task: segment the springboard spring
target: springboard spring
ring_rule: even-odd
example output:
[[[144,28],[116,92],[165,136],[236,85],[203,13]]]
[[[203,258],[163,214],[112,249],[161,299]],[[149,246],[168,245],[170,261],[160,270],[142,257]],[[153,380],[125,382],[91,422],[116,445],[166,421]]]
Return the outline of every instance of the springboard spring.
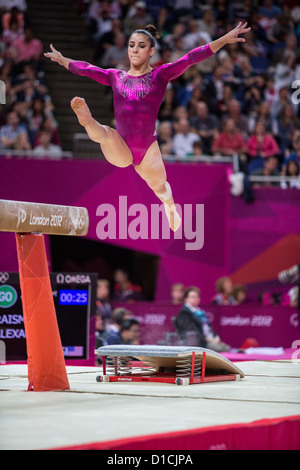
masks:
[[[181,358],[176,361],[176,376],[179,377],[190,377],[192,372],[192,357],[183,357],[185,358]],[[194,377],[200,377],[201,375],[201,365],[202,365],[200,357],[195,357],[194,366]]]
[[[132,374],[132,358],[131,358],[127,356],[107,356],[106,361],[106,370],[108,375],[128,375]]]

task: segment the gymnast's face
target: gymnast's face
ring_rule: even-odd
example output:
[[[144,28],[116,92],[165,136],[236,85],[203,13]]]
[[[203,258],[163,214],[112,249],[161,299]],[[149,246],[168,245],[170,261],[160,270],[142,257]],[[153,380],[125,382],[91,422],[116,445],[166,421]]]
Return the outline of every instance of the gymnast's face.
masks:
[[[151,47],[151,43],[145,34],[139,33],[133,33],[129,40],[128,49],[128,54],[130,62],[134,67],[138,67],[144,64],[149,62],[150,59],[153,55],[155,51],[155,47]]]

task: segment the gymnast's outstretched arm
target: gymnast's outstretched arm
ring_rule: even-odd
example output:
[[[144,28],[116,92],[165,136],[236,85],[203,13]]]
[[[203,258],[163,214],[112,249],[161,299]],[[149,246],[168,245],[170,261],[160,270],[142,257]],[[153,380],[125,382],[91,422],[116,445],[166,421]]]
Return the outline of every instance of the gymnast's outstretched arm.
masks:
[[[248,32],[251,28],[246,28],[247,23],[242,24],[240,22],[233,30],[218,39],[207,44],[196,48],[192,50],[182,57],[172,63],[164,64],[158,68],[161,77],[168,81],[175,79],[185,72],[189,67],[198,63],[208,58],[220,49],[227,44],[238,42],[244,42],[246,39],[238,37],[241,34]]]
[[[56,50],[52,44],[50,44],[50,48],[52,52],[50,52],[44,53],[44,56],[51,59],[51,61],[56,62],[60,65],[66,67],[64,68],[68,69],[69,64],[71,61],[71,59],[65,58],[60,52]]]
[[[64,67],[73,73],[91,78],[101,84],[110,86],[110,69],[103,69],[83,61],[77,61],[64,57],[60,52],[56,50],[51,43],[50,48],[53,52],[48,52],[43,55],[48,58],[55,62]]]
[[[227,44],[231,44],[237,42],[245,42],[245,38],[238,37],[241,33],[242,34],[246,33],[250,31],[251,27],[246,28],[247,24],[247,22],[243,24],[240,21],[237,26],[232,30],[226,34],[216,40],[209,43],[209,46],[213,53],[215,53],[220,49]]]

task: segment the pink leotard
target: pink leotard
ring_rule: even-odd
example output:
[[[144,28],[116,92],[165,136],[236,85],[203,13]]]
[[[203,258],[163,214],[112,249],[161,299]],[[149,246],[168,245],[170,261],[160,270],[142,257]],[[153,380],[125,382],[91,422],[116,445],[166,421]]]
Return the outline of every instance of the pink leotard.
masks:
[[[114,108],[116,124],[116,129],[127,144],[133,155],[133,165],[140,164],[146,152],[152,143],[157,139],[156,126],[156,122],[160,106],[162,102],[168,82],[178,77],[189,67],[204,60],[213,54],[208,44],[206,44],[191,51],[181,58],[172,63],[164,64],[153,69],[149,72],[139,76],[133,76],[124,71],[117,69],[102,69],[82,61],[70,61],[68,70],[79,75],[87,76],[100,83],[112,87],[114,99]]]

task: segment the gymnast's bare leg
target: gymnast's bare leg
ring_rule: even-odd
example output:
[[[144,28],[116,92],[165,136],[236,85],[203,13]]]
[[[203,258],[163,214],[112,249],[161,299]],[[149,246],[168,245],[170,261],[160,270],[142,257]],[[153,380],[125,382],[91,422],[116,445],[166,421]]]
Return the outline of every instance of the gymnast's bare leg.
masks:
[[[93,118],[87,105],[83,98],[75,97],[71,102],[71,107],[76,114],[79,122],[85,129],[91,140],[100,144],[101,148],[106,159],[115,166],[122,167],[127,167],[133,163],[133,156],[126,143],[115,129],[100,124]],[[166,173],[165,168],[157,142],[154,142],[147,151],[141,163],[134,168],[137,172],[146,182],[156,195],[163,203],[170,227],[174,232],[181,226],[181,220],[176,210],[170,186],[166,179]]]
[[[181,226],[181,219],[176,209],[170,186],[166,179],[166,171],[159,147],[157,141],[154,141],[147,151],[141,163],[134,167],[136,171],[154,192],[164,205],[165,210],[171,230],[175,231]]]
[[[132,154],[124,140],[116,130],[108,126],[102,125],[93,118],[89,109],[84,99],[79,97],[74,97],[71,102],[71,107],[76,114],[79,122],[85,129],[90,139],[99,144],[107,161],[116,166],[121,167],[127,167],[133,163],[133,158]]]

